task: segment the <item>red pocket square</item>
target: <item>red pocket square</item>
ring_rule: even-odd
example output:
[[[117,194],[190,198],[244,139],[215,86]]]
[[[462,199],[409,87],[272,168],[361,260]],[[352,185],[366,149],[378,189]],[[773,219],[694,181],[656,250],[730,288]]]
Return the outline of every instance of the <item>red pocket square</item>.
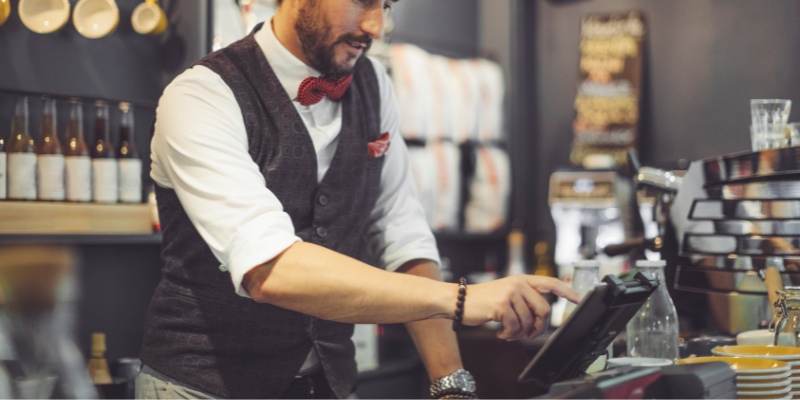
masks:
[[[368,153],[370,157],[379,157],[385,154],[385,152],[389,149],[390,143],[389,133],[387,132],[380,135],[377,140],[368,144]]]

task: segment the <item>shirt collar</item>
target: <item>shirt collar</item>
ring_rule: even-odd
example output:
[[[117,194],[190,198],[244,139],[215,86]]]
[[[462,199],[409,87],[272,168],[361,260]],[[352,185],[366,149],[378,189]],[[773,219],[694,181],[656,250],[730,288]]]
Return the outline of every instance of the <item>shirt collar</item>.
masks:
[[[300,85],[307,77],[320,77],[322,74],[306,64],[290,52],[277,38],[272,28],[272,20],[265,22],[260,30],[255,33],[255,39],[273,70],[289,97],[293,102],[296,97]]]

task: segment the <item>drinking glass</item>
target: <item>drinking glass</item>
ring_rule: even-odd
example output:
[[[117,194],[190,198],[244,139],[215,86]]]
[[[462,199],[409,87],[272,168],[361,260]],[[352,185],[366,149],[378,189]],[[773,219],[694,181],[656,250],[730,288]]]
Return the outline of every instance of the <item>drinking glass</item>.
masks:
[[[800,122],[796,122],[792,123],[789,123],[786,128],[787,136],[789,142],[789,146],[792,147],[796,146],[800,146]]]
[[[754,99],[750,101],[751,105],[751,139],[753,151],[757,151],[775,148],[787,147],[788,143],[785,129],[789,118],[791,107],[791,100],[779,99]]]

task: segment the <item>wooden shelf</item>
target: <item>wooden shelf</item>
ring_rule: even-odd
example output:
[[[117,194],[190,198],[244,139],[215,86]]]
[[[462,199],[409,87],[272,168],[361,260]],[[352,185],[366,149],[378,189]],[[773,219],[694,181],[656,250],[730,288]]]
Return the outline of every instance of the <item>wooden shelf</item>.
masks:
[[[1,201],[0,206],[0,234],[35,234],[42,235],[75,234],[151,234],[153,230],[150,204],[108,204],[86,203]]]
[[[95,245],[118,244],[145,245],[160,245],[162,240],[162,234],[158,232],[147,234],[0,234],[0,245],[40,243],[78,245]]]

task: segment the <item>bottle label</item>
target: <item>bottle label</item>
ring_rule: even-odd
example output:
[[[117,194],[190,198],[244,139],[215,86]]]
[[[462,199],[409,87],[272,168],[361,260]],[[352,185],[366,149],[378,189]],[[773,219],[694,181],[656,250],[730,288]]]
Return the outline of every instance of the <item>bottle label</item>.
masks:
[[[142,161],[137,158],[132,159],[119,159],[118,161],[119,165],[120,189],[119,193],[120,201],[126,203],[140,203],[142,196],[142,186],[141,182],[142,166]]]
[[[6,199],[7,176],[6,172],[7,166],[7,157],[5,152],[0,152],[0,200]]]
[[[92,165],[93,201],[101,203],[116,203],[118,200],[118,165],[116,159],[92,159]]]
[[[43,154],[37,156],[38,176],[38,197],[40,200],[55,201],[63,201],[65,196],[64,179],[65,163],[64,156],[59,154]]]
[[[8,153],[8,198],[19,200],[36,200],[36,169],[37,159],[36,154],[30,153]]]
[[[66,200],[74,202],[90,202],[92,195],[91,190],[92,168],[91,158],[87,156],[70,156],[65,157],[66,173]]]

